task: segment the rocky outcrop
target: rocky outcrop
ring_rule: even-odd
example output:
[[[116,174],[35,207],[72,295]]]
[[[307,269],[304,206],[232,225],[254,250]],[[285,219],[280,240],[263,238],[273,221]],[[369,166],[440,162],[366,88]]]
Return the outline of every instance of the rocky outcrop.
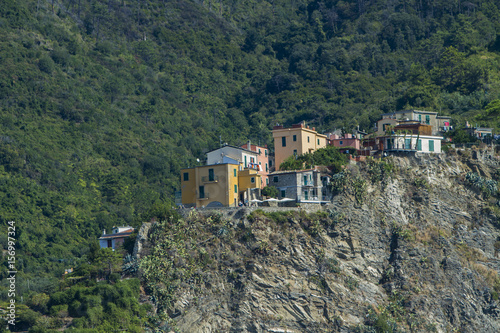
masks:
[[[500,332],[500,309],[498,301],[500,260],[498,254],[497,204],[498,197],[485,197],[481,190],[469,185],[465,179],[467,173],[474,172],[491,179],[497,177],[499,162],[493,151],[453,151],[447,155],[430,155],[410,157],[391,157],[382,162],[351,165],[348,174],[365,182],[361,195],[349,186],[319,213],[308,214],[298,211],[286,213],[246,212],[232,212],[231,219],[223,223],[224,216],[202,218],[194,213],[186,218],[200,239],[192,241],[193,255],[205,258],[202,264],[194,264],[191,280],[177,282],[172,303],[164,307],[169,315],[169,325],[183,332],[407,332],[442,332],[457,331]],[[168,263],[173,262],[178,249],[161,259]],[[206,255],[193,254],[201,249]],[[372,169],[385,170],[381,175]],[[212,235],[203,234],[210,228]]]

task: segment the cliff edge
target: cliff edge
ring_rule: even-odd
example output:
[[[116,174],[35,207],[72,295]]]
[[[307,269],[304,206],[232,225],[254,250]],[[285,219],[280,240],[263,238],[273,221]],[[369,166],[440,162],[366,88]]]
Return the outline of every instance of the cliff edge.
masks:
[[[291,211],[237,210],[190,211],[183,216],[173,215],[167,220],[153,224],[141,249],[141,274],[146,291],[156,304],[158,312],[157,325],[166,331],[197,332],[443,332],[459,331],[500,332],[500,326],[498,294],[500,290],[499,270],[500,226],[498,219],[500,212],[497,183],[500,177],[498,156],[494,150],[449,151],[447,155],[394,156],[381,160],[351,165],[342,173],[335,176],[331,185],[335,193],[330,204],[313,212],[297,209]]]

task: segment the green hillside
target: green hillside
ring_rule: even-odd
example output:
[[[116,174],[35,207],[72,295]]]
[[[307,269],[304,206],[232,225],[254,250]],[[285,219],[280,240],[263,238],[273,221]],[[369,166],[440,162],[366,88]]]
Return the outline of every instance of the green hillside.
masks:
[[[0,242],[7,248],[7,221],[16,220],[18,295],[26,298],[59,290],[59,279],[65,269],[90,261],[91,245],[102,231],[116,225],[138,225],[154,216],[163,216],[172,204],[173,194],[179,185],[179,170],[203,160],[205,152],[218,146],[220,141],[238,145],[249,139],[256,143],[272,145],[270,129],[275,123],[290,124],[305,120],[321,131],[340,127],[370,129],[381,113],[409,107],[436,111],[453,116],[459,125],[466,120],[499,128],[498,107],[500,96],[500,5],[493,1],[452,2],[441,0],[349,1],[255,1],[77,0],[2,0],[0,10],[0,219],[3,225]],[[2,302],[7,300],[6,271],[0,273]],[[8,262],[4,255],[2,267]]]

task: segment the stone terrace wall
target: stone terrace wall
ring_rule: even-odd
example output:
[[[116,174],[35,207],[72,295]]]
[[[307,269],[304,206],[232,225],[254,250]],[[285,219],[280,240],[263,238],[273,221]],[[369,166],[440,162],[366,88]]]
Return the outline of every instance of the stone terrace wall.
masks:
[[[240,218],[247,215],[256,210],[261,210],[267,213],[274,212],[299,211],[297,212],[304,211],[307,213],[311,213],[324,210],[332,205],[328,204],[323,204],[301,203],[299,207],[263,207],[259,206],[255,207],[230,207],[214,208],[180,209],[177,211],[183,216],[187,216],[190,211],[196,211],[197,213],[209,215],[214,213],[219,212],[228,217]]]

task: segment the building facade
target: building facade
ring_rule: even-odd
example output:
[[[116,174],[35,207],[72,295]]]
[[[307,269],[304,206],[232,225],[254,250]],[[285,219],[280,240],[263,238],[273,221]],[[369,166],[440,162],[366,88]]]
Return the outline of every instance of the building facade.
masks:
[[[111,234],[106,234],[106,231],[104,230],[102,235],[99,239],[100,248],[111,248],[114,250],[123,244],[124,240],[129,237],[134,232],[134,228],[129,226],[125,226],[123,227],[114,227]]]
[[[287,198],[295,200],[298,202],[321,202],[325,200],[323,190],[323,183],[320,172],[314,169],[308,169],[310,170],[279,171],[272,173],[269,176],[271,186],[275,186],[278,190],[278,198],[281,199]]]
[[[310,128],[303,123],[299,124],[293,125],[289,128],[285,128],[282,126],[275,126],[272,132],[274,140],[275,154],[274,158],[275,160],[275,169],[278,170],[282,162],[289,157],[295,155],[301,155],[307,153],[311,153],[318,149],[327,147],[327,139],[326,135],[316,133],[315,128]]]
[[[395,134],[390,136],[380,137],[379,138],[382,148],[381,150],[388,151],[413,151],[427,153],[441,153],[441,141],[444,137],[433,136],[414,134]]]
[[[206,164],[209,165],[226,163],[230,163],[237,164],[242,163],[244,169],[245,168],[249,167],[249,164],[254,164],[258,162],[259,153],[244,148],[228,145],[226,145],[208,152],[206,153],[207,159]]]
[[[385,131],[384,126],[385,125],[395,126],[397,122],[398,123],[402,121],[416,121],[420,123],[432,126],[432,135],[438,135],[452,129],[451,122],[451,117],[443,116],[438,116],[437,112],[417,110],[403,110],[391,113],[387,113],[382,115],[382,119],[378,123],[377,131],[377,135],[383,135]]]
[[[354,135],[352,134],[344,134],[343,136],[335,134],[332,134],[328,136],[329,142],[329,144],[342,149],[349,147],[349,148],[353,148],[356,150],[360,150],[361,148],[361,140]]]
[[[270,161],[270,153],[268,148],[254,145],[249,141],[244,145],[241,148],[252,151],[258,154],[256,161],[258,168],[258,172],[262,178],[262,183],[261,187],[267,186],[268,182],[268,178],[267,176],[270,171],[271,166]],[[256,170],[255,165],[251,164],[250,163],[249,167]]]
[[[181,201],[183,206],[190,207],[227,207],[229,206],[236,207],[239,201],[239,194],[238,175],[240,167],[239,163],[223,163],[195,167],[181,170]]]

